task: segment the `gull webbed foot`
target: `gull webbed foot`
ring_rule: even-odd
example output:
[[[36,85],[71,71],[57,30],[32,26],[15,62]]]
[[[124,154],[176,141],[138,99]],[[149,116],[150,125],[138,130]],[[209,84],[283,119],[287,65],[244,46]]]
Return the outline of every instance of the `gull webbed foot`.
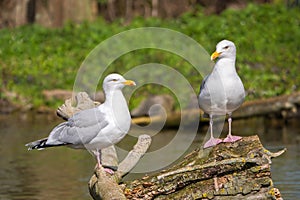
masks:
[[[204,144],[204,148],[212,147],[217,145],[218,144],[222,142],[222,140],[218,138],[211,138]]]
[[[225,142],[232,143],[237,141],[243,138],[239,136],[230,135],[226,135],[228,136],[224,139],[223,138],[223,142]]]

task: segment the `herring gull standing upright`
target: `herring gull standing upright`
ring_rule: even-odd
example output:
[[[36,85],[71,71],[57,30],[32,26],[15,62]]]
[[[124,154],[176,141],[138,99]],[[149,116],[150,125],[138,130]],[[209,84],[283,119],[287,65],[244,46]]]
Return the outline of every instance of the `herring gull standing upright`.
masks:
[[[105,95],[105,102],[97,107],[81,111],[75,114],[66,122],[61,123],[52,130],[47,138],[42,139],[26,144],[29,147],[28,150],[38,149],[39,150],[49,147],[66,146],[77,149],[86,149],[93,153],[97,160],[98,167],[101,167],[101,150],[118,142],[126,135],[129,130],[131,123],[131,119],[126,100],[123,95],[122,88],[127,85],[134,86],[136,82],[129,80],[125,80],[124,77],[118,74],[110,74],[103,80],[103,88]]]
[[[236,57],[236,48],[233,42],[227,40],[223,40],[218,43],[216,47],[216,51],[211,55],[211,60],[217,59],[216,63],[211,73],[203,79],[200,89],[200,93],[198,99],[200,108],[204,110],[205,113],[209,114],[210,120],[210,139],[204,144],[204,148],[214,146],[222,142],[234,142],[242,138],[241,137],[232,135],[231,132],[232,112],[239,108],[243,102],[245,97],[245,92],[243,84],[241,80],[236,71],[235,63]],[[228,114],[228,122],[229,128],[227,137],[223,140],[213,137],[213,117],[216,116],[225,115]]]

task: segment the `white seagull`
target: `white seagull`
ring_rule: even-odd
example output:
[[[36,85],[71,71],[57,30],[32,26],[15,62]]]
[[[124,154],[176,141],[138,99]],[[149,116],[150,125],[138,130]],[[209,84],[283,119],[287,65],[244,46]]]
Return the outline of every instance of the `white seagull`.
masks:
[[[245,92],[243,84],[241,80],[236,71],[235,63],[236,57],[236,48],[233,42],[227,40],[223,40],[218,43],[216,47],[216,51],[211,55],[211,60],[217,60],[213,69],[211,73],[203,79],[200,89],[200,93],[198,99],[200,108],[204,110],[205,113],[209,114],[210,120],[210,139],[205,143],[204,148],[210,147],[219,144],[223,140],[213,137],[213,116],[217,116],[224,115],[228,114],[228,119],[229,131],[227,136],[222,142],[234,142],[242,138],[239,136],[233,136],[231,133],[231,124],[232,120],[231,116],[233,111],[240,107],[244,100],[245,96]]]
[[[26,144],[29,147],[28,150],[36,149],[40,150],[48,147],[65,146],[77,149],[86,149],[93,153],[97,160],[98,167],[101,167],[101,149],[105,148],[119,142],[128,132],[131,124],[131,119],[126,100],[123,95],[122,88],[127,85],[134,86],[136,82],[129,80],[125,80],[124,77],[118,74],[110,74],[103,80],[103,88],[105,95],[105,102],[97,107],[91,109],[83,110],[75,114],[66,122],[61,123],[52,130],[47,138],[39,140]]]

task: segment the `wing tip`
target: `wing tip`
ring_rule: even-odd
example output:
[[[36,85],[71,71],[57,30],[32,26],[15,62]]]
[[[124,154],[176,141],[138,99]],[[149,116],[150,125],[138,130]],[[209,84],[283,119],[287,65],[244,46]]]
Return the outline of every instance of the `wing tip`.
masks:
[[[45,144],[47,140],[47,138],[45,139],[43,139],[35,141],[25,144],[26,148],[27,147],[29,148],[26,150],[30,151],[35,149],[40,150],[44,149]]]

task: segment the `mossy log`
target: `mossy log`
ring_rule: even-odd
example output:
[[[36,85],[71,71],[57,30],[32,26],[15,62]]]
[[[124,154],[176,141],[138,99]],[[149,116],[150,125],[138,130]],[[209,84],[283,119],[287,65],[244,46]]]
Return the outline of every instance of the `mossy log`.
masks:
[[[120,184],[119,187],[127,199],[216,199],[220,200],[249,199],[282,199],[279,190],[274,187],[272,182],[270,169],[271,163],[271,158],[281,155],[286,149],[276,153],[272,153],[263,147],[257,136],[251,136],[234,143],[222,143],[212,148],[195,150],[188,155],[179,163],[168,169],[162,171],[158,173],[147,176],[147,175],[140,179]],[[101,176],[96,172],[98,180],[102,182],[109,175]],[[113,180],[120,181],[118,178]]]

